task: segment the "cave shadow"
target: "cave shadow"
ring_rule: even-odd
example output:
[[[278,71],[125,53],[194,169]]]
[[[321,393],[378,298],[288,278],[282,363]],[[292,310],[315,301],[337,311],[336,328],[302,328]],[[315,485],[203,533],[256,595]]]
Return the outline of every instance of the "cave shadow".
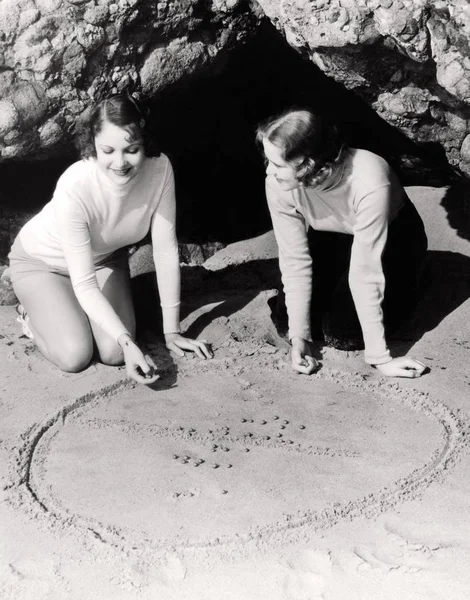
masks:
[[[245,307],[263,291],[278,290],[281,284],[278,259],[262,259],[231,266],[215,271],[209,271],[201,266],[184,268],[182,275],[182,320],[191,313],[209,304],[215,305],[196,318],[185,333],[196,339],[206,327],[217,318],[231,316]],[[449,315],[461,306],[470,296],[470,257],[452,251],[428,251],[422,279],[420,299],[412,317],[396,332],[387,339],[393,353],[406,354],[426,333],[433,330]],[[155,274],[148,273],[132,278],[132,284],[139,334],[150,333],[162,338],[162,325]],[[279,337],[286,342],[286,331],[284,324],[272,321]],[[313,346],[317,358],[321,358],[320,351],[323,343],[315,339]],[[267,302],[267,310],[272,319],[271,308]]]
[[[470,257],[457,252],[432,250],[428,252],[422,278],[420,298],[417,306],[411,318],[400,327],[388,340],[392,349],[396,347],[402,353],[406,354],[426,333],[435,329],[443,320],[457,309],[470,298]]]
[[[246,307],[260,292],[279,289],[280,283],[280,274],[278,266],[278,259],[255,260],[237,265],[231,265],[216,271],[210,271],[201,266],[182,267],[181,292],[181,320],[185,319],[189,314],[210,304],[215,304],[212,308],[198,316],[185,333],[191,337],[196,337],[212,322],[217,318],[223,316],[227,318]],[[159,296],[154,271],[134,276],[131,281],[132,291],[137,323],[137,334],[141,336],[150,333],[158,337],[163,337],[162,321]]]
[[[270,22],[265,21],[251,39],[231,53],[219,71],[198,79],[182,81],[167,87],[151,99],[152,129],[163,150],[171,159],[175,172],[178,207],[178,234],[182,242],[220,241],[228,243],[262,234],[271,227],[264,191],[265,168],[260,151],[255,142],[256,127],[268,118],[293,106],[311,108],[338,122],[350,146],[364,148],[382,156],[391,164],[404,185],[448,185],[454,175],[441,146],[433,143],[416,143],[379,116],[358,92],[349,90],[326,75],[308,59],[292,48]]]
[[[441,201],[441,206],[446,210],[448,222],[451,228],[455,230],[458,236],[466,240],[470,241],[470,181],[463,177],[461,177],[450,185],[446,191],[444,196]],[[470,278],[470,274],[467,276]]]

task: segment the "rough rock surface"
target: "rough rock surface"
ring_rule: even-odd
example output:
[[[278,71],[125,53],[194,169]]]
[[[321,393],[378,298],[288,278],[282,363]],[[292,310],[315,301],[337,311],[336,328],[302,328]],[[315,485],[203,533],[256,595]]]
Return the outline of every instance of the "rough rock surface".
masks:
[[[56,155],[70,139],[70,133],[76,118],[88,101],[107,91],[136,90],[149,97],[192,76],[221,71],[230,51],[253,33],[264,13],[284,36],[291,46],[325,73],[362,97],[381,116],[413,140],[436,149],[453,166],[470,175],[470,87],[469,68],[470,5],[465,0],[260,0],[256,3],[245,0],[215,0],[206,4],[196,0],[116,0],[0,0],[0,160],[47,158]]]
[[[470,130],[468,120],[470,112],[470,52],[469,48],[470,26],[470,6],[467,0],[258,0],[265,13],[283,34],[291,45],[309,58],[327,74],[359,94],[386,120],[416,141],[424,143],[436,143],[444,149],[450,164],[470,175]]]
[[[108,91],[138,90],[152,96],[162,88],[195,72],[201,73],[218,67],[229,49],[245,37],[260,19],[247,8],[245,0],[219,0],[205,4],[195,0],[115,0],[0,0],[0,149],[2,160],[14,158],[38,158],[51,156],[67,141],[75,120],[89,101]]]

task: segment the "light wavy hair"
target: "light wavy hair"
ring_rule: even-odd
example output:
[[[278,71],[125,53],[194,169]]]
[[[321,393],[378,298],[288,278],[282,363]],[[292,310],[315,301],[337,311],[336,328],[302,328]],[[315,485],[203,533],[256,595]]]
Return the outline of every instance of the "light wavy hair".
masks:
[[[297,180],[303,185],[314,187],[319,186],[328,179],[344,158],[347,146],[337,125],[322,115],[315,114],[308,110],[298,109],[290,109],[282,114],[268,120],[257,128],[256,139],[260,146],[265,139],[281,149],[283,159],[295,167]]]

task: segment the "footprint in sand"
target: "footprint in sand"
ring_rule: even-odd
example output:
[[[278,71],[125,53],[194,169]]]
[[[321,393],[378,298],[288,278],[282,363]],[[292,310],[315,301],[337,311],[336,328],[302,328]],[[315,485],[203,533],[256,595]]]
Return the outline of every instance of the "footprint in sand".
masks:
[[[289,560],[288,563],[291,572],[287,575],[284,588],[287,600],[324,600],[327,583],[331,576],[332,570],[331,554],[317,550],[306,550]]]
[[[372,571],[379,571],[383,573],[388,573],[395,571],[402,573],[417,573],[421,571],[420,567],[404,564],[403,556],[393,550],[377,548],[372,549],[365,546],[358,546],[353,551],[360,560],[357,569],[358,573],[369,573]]]
[[[433,552],[440,547],[432,548],[424,543],[410,541],[403,535],[397,532],[392,525],[387,524],[385,527],[386,537],[379,547],[370,548],[365,546],[359,546],[355,548],[354,552],[361,561],[357,568],[358,572],[363,573],[373,571],[380,571],[384,573],[397,572],[401,573],[414,574],[419,573],[427,568],[427,562],[433,558]]]
[[[429,560],[434,558],[434,553],[447,546],[441,543],[434,543],[430,545],[424,542],[419,541],[420,537],[419,533],[413,534],[399,531],[399,528],[390,523],[386,523],[385,529],[389,537],[397,547],[399,547],[405,560],[410,561],[424,565]],[[409,540],[411,536],[414,541]]]

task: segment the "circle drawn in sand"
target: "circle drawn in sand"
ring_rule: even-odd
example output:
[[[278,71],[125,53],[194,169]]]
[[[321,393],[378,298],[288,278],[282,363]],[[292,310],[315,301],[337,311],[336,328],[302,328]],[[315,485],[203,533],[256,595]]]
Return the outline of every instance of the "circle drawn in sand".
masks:
[[[174,388],[154,391],[141,386],[109,397],[93,398],[64,417],[52,420],[32,446],[27,481],[34,496],[49,513],[69,523],[86,527],[105,539],[117,538],[120,543],[151,544],[157,547],[210,546],[251,539],[275,541],[276,533],[288,534],[305,527],[317,529],[363,514],[375,513],[411,495],[434,478],[455,444],[451,439],[459,427],[435,414],[420,396],[418,402],[410,392],[382,394],[379,388],[357,382],[347,390],[339,382],[322,378],[305,378],[276,373],[244,375],[244,380],[213,374],[182,377]]]

